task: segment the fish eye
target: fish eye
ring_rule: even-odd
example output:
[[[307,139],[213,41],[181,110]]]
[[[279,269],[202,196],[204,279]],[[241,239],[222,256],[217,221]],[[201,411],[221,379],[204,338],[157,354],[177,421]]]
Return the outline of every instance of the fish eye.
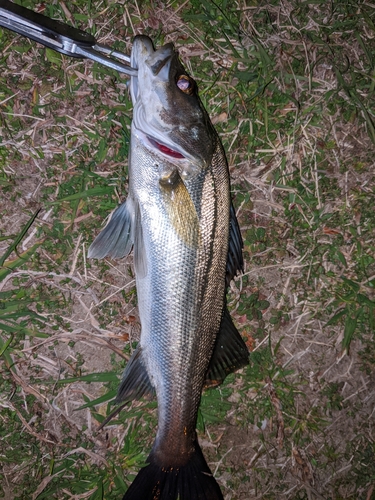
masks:
[[[180,75],[177,80],[176,84],[179,89],[186,94],[190,95],[193,93],[194,89],[194,80],[188,76],[186,75]]]

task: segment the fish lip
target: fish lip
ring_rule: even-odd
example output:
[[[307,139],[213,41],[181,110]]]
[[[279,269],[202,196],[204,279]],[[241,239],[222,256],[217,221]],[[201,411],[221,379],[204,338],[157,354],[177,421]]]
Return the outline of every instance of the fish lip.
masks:
[[[173,43],[168,43],[155,50],[152,40],[148,37],[143,35],[139,35],[134,38],[131,56],[131,66],[138,69],[141,61],[149,67],[155,76],[159,74],[161,70],[172,58],[174,54],[174,47]]]
[[[142,57],[143,60],[150,55],[156,51],[153,45],[152,41],[148,36],[139,35],[134,38],[133,43],[131,54],[131,63],[130,61],[131,66],[137,69],[139,68],[139,57],[145,53],[146,57]]]
[[[134,69],[139,69],[140,63],[140,55],[142,51],[146,51],[148,55],[155,51],[153,44],[151,39],[147,37],[141,35],[134,38],[132,47],[130,64]],[[138,88],[138,74],[135,76],[131,76],[130,83],[130,92],[133,104],[134,107],[139,97]]]
[[[172,59],[174,54],[174,47],[172,43],[169,43],[155,50],[152,40],[148,36],[138,35],[133,39],[133,47],[131,53],[131,66],[136,69],[140,69],[141,66],[147,66],[155,76],[163,74],[161,79],[168,80],[169,76],[169,63]],[[142,75],[135,76],[131,76],[130,89],[133,105],[135,105],[139,97],[138,86],[138,77]]]

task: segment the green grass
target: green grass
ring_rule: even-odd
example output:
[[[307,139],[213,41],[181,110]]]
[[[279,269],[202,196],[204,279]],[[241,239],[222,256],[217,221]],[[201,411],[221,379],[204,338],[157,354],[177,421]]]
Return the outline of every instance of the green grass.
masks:
[[[129,53],[134,31],[148,34],[158,44],[174,40],[190,73],[198,82],[200,95],[224,143],[231,171],[234,199],[244,239],[245,272],[232,286],[228,297],[231,313],[251,351],[249,368],[228,377],[223,386],[204,392],[196,426],[209,462],[227,498],[237,500],[286,498],[375,499],[373,407],[375,300],[374,185],[373,174],[375,87],[375,9],[371,4],[346,1],[281,4],[277,2],[173,1],[166,6],[147,1],[136,4],[85,2],[46,5],[44,13],[92,32],[103,42]],[[131,108],[124,77],[90,62],[77,62],[0,29],[2,80],[0,84],[0,440],[0,494],[7,498],[120,498],[144,461],[151,446],[157,422],[154,400],[131,404],[101,433],[94,432],[110,410],[120,375],[140,335],[131,262],[87,261],[87,249],[108,214],[127,195],[127,162]],[[35,0],[21,2],[35,9]]]

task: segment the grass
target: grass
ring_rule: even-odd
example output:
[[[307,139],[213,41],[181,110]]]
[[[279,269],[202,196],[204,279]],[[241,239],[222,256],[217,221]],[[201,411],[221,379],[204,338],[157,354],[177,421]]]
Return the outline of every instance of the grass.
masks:
[[[251,351],[250,366],[203,394],[197,427],[204,451],[227,500],[324,498],[372,500],[375,496],[375,444],[372,431],[374,414],[374,370],[375,274],[373,150],[374,144],[375,9],[370,3],[346,2],[283,3],[207,1],[126,4],[79,1],[45,5],[45,14],[90,31],[102,42],[129,53],[134,32],[146,33],[158,44],[174,40],[186,66],[199,84],[200,95],[224,143],[231,171],[234,200],[244,239],[245,272],[232,284],[228,299],[232,315]],[[119,499],[143,462],[152,443],[156,424],[155,401],[132,404],[99,434],[95,431],[108,413],[122,371],[140,335],[131,260],[94,262],[86,260],[87,249],[108,214],[127,194],[127,162],[131,108],[124,77],[95,64],[68,59],[0,29],[2,80],[0,84],[0,365],[1,496],[8,499],[39,498]],[[31,0],[22,4],[35,9],[37,2]]]

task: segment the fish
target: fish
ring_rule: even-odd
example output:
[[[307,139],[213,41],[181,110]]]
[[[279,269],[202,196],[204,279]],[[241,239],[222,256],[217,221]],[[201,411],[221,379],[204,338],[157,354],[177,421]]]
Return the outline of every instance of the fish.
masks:
[[[133,104],[129,162],[129,187],[127,200],[115,210],[106,226],[89,247],[88,257],[100,259],[106,257],[123,258],[133,249],[141,334],[139,343],[125,369],[115,403],[126,402],[155,394],[157,399],[158,425],[155,439],[145,467],[140,470],[122,500],[223,500],[222,492],[207,463],[198,442],[196,430],[197,414],[203,388],[218,385],[228,374],[248,364],[249,352],[229,314],[226,303],[227,287],[234,276],[243,270],[243,242],[231,199],[229,171],[223,146],[198,95],[197,84],[185,69],[173,44],[168,43],[156,49],[148,36],[138,35],[133,42],[130,65],[139,71],[130,81],[130,92]]]

